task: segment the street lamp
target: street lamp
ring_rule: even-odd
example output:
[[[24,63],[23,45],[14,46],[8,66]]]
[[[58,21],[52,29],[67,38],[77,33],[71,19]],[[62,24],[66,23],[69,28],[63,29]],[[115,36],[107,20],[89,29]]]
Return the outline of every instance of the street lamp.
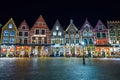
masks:
[[[85,43],[83,42],[81,43],[83,47],[83,63],[85,66],[85,60],[84,49]]]

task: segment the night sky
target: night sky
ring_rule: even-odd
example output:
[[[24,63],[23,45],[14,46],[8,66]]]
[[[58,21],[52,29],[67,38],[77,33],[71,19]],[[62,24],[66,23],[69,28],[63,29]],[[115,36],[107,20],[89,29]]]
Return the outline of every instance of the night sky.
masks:
[[[41,14],[44,18],[50,29],[52,28],[57,18],[59,20],[64,29],[65,29],[68,27],[70,19],[72,19],[74,20],[74,24],[78,27],[78,29],[82,26],[86,18],[87,18],[93,27],[97,24],[98,19],[101,19],[105,25],[108,19],[109,20],[120,20],[120,4],[118,1],[114,0],[37,0],[28,0],[30,1],[24,0],[3,0],[5,1],[0,1],[0,22],[3,26],[11,17],[15,20],[15,22],[18,27],[20,23],[25,19],[30,27],[32,27],[35,22],[40,15]]]

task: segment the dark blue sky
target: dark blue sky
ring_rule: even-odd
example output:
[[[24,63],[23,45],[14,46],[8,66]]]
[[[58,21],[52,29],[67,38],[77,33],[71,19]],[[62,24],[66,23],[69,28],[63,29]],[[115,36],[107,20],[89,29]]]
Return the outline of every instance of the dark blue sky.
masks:
[[[51,29],[54,24],[57,18],[60,22],[63,27],[66,28],[69,24],[69,20],[72,19],[74,20],[74,24],[78,27],[82,27],[81,26],[84,22],[86,18],[87,17],[90,22],[93,26],[94,27],[97,23],[98,19],[101,19],[106,25],[106,21],[109,20],[120,20],[120,5],[118,1],[116,0],[32,0],[34,1],[28,0],[30,1],[24,0],[19,0],[21,1],[15,0],[8,0],[10,1],[5,0],[0,2],[0,23],[4,25],[8,20],[12,16],[15,21],[17,26],[19,26],[20,22],[25,19],[30,27],[33,25],[39,16],[41,14],[42,14],[46,22],[50,28]]]

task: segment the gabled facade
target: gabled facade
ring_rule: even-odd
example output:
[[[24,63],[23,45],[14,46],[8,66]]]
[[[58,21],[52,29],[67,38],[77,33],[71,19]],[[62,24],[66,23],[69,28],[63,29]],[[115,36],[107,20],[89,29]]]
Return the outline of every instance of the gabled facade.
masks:
[[[64,42],[65,40],[64,44],[65,42],[64,47],[65,51],[64,49],[64,55],[67,56],[76,56],[80,54],[79,39],[80,41],[79,37],[80,38],[79,32],[75,25],[74,26],[73,20],[70,20],[70,23],[65,32],[65,35]]]
[[[54,25],[51,31],[51,56],[63,56],[64,54],[64,31],[58,20],[57,20]]]
[[[86,19],[82,27],[81,28],[80,33],[81,31],[81,43],[84,43],[85,49],[84,47],[84,52],[87,56],[87,54],[90,56],[94,55],[95,46],[94,45],[94,30],[92,26],[87,19]]]
[[[96,52],[95,56],[101,56],[105,57],[106,56],[110,56],[110,52],[109,43],[108,34],[108,30],[104,24],[103,24],[101,20],[98,20],[97,24],[96,25],[94,30],[95,34],[95,43],[94,43],[96,47],[95,51],[96,50],[95,54]]]
[[[14,44],[16,44],[17,40],[17,35],[18,31],[14,21],[11,17],[10,20],[2,27],[1,40],[1,45],[2,43],[1,49],[1,53],[2,53],[7,56],[14,54],[15,49],[14,46],[15,48]]]
[[[111,45],[110,52],[111,50],[111,55],[120,55],[120,21],[108,21],[107,23],[109,36],[109,42]]]
[[[42,16],[41,14],[33,26],[30,31],[30,37],[29,35],[30,43],[35,45],[36,46],[32,47],[31,51],[32,49],[32,54],[41,56],[48,55],[50,54],[48,52],[50,49],[49,50],[50,46],[50,31],[45,21]]]
[[[18,28],[18,39],[17,43],[20,45],[16,46],[17,53],[21,56],[25,55],[25,52],[27,54],[31,52],[29,52],[30,50],[29,51],[30,48],[31,47],[26,45],[29,44],[29,27],[25,20],[24,21],[23,20]]]
[[[22,22],[18,28],[18,36],[19,42],[17,43],[24,44],[29,44],[29,27],[25,20],[23,21]]]

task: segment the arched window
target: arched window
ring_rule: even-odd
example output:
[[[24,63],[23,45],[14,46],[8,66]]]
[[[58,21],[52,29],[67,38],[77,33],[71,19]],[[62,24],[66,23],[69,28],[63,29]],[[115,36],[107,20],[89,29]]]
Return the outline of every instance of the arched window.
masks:
[[[69,38],[69,35],[67,34],[66,33],[65,38]]]
[[[79,38],[79,34],[75,34],[77,35],[74,37]]]
[[[25,30],[25,26],[22,26],[22,29]]]
[[[88,31],[89,31],[89,25],[87,23],[85,26],[85,30]]]
[[[70,38],[74,38],[74,34],[72,34],[71,33]]]
[[[88,40],[87,39],[83,39],[84,44],[87,45],[88,44]]]
[[[91,36],[93,35],[92,31],[89,31],[88,35],[89,33],[89,36]]]
[[[89,44],[93,44],[93,39],[89,39]]]
[[[87,36],[87,31],[83,31],[83,36]]]
[[[70,34],[74,34],[74,29],[71,29],[70,32]]]

